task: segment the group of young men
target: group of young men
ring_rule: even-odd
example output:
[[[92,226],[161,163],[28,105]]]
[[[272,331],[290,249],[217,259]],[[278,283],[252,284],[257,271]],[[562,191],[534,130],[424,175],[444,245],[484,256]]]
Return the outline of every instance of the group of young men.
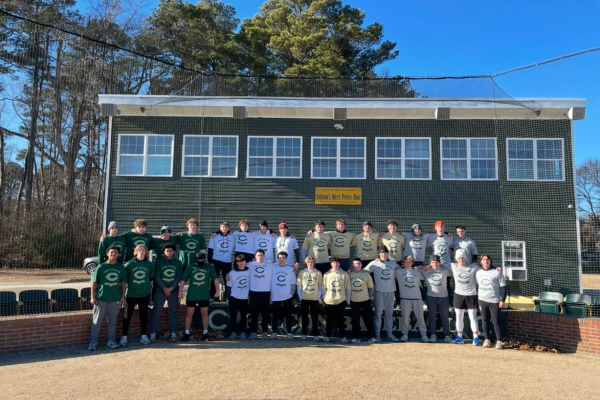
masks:
[[[109,223],[108,236],[102,238],[99,247],[100,264],[92,278],[93,327],[90,349],[96,349],[100,322],[108,314],[108,347],[126,346],[128,328],[134,307],[138,304],[143,344],[155,341],[158,321],[165,302],[168,303],[171,338],[177,340],[177,308],[187,281],[185,332],[180,341],[188,341],[193,314],[199,308],[202,317],[203,341],[208,337],[208,310],[210,299],[220,297],[219,274],[225,281],[230,313],[231,339],[257,339],[260,316],[262,339],[277,339],[279,323],[284,320],[288,340],[292,338],[292,313],[295,297],[301,304],[301,340],[307,340],[309,326],[314,341],[322,340],[319,325],[319,303],[324,305],[326,320],[324,341],[330,341],[335,325],[342,343],[361,342],[361,318],[366,328],[368,342],[379,342],[383,315],[388,340],[407,342],[411,313],[415,315],[422,342],[437,342],[436,325],[439,314],[445,341],[463,345],[464,313],[469,315],[474,345],[480,345],[477,326],[477,308],[481,309],[483,319],[484,347],[490,347],[488,323],[492,322],[497,340],[496,348],[501,348],[499,314],[506,296],[506,283],[499,269],[492,269],[489,255],[482,254],[477,265],[478,252],[474,241],[467,237],[465,226],[456,226],[456,236],[446,234],[443,221],[435,222],[433,234],[423,234],[419,224],[414,224],[410,233],[401,233],[395,220],[386,221],[386,232],[378,233],[369,221],[364,222],[362,233],[347,233],[345,221],[337,219],[335,231],[325,232],[325,223],[319,219],[305,237],[301,250],[284,220],[278,225],[279,235],[269,231],[267,221],[260,222],[258,231],[249,231],[248,220],[239,221],[240,231],[230,232],[228,222],[220,223],[220,230],[211,235],[207,252],[205,238],[198,233],[198,220],[190,219],[187,223],[188,231],[173,235],[170,227],[163,225],[159,239],[146,233],[146,220],[136,220],[132,231],[119,235],[117,223]],[[457,316],[457,336],[453,339],[449,327],[449,278],[454,278],[453,306]],[[115,323],[119,305],[127,303],[121,341],[117,344],[115,336]],[[402,335],[399,340],[392,332],[393,310],[397,303],[402,311]],[[150,337],[147,336],[147,313],[152,281],[154,281],[154,306]],[[347,306],[351,306],[352,340],[347,339],[344,318]],[[423,311],[427,304],[430,325],[426,328]],[[157,257],[154,263],[148,260],[149,250],[154,250]],[[429,246],[432,253],[426,266],[424,257]],[[272,309],[271,336],[268,331],[270,305]],[[355,247],[356,258],[350,259],[351,247]],[[246,323],[249,308],[251,324]]]

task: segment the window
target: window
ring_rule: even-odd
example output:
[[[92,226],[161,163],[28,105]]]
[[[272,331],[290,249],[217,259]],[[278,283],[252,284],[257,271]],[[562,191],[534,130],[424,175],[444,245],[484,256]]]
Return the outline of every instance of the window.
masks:
[[[442,155],[441,159],[442,177],[443,180],[493,180],[497,179],[497,162],[496,139],[490,138],[455,139],[441,138],[441,151]]]
[[[431,179],[430,139],[394,138],[376,138],[376,148],[375,152],[376,156],[375,164],[376,170],[375,174],[376,179]]]
[[[502,253],[503,257],[503,268],[509,268],[526,269],[526,263],[525,242],[521,241],[503,241],[502,244],[503,249]]]
[[[366,175],[366,138],[324,138],[312,137],[312,164],[311,177],[315,179],[333,178],[348,179],[365,179]]]
[[[119,176],[172,176],[173,144],[173,135],[133,134],[121,134],[119,137],[118,162],[117,170]]]
[[[252,178],[302,178],[301,166],[302,144],[302,138],[298,137],[248,137],[248,162],[247,177]]]
[[[187,177],[237,177],[238,136],[184,136],[183,153],[183,163],[182,176]]]
[[[564,164],[563,139],[507,139],[508,167],[508,180],[530,180],[559,181],[564,180]]]

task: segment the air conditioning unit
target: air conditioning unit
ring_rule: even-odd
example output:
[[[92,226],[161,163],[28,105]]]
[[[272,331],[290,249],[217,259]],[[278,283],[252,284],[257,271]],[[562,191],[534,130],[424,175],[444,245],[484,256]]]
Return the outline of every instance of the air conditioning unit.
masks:
[[[527,271],[526,269],[516,268],[505,268],[505,274],[506,278],[510,281],[527,281]]]

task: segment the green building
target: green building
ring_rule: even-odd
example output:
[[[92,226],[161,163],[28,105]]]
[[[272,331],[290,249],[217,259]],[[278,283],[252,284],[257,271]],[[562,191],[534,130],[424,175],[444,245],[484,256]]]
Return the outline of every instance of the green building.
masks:
[[[384,99],[201,97],[100,95],[100,104],[109,124],[109,153],[104,221],[116,220],[125,227],[139,217],[149,220],[149,233],[157,233],[164,223],[174,227],[174,231],[185,230],[185,221],[190,218],[200,219],[200,231],[206,235],[218,229],[220,221],[228,221],[234,231],[240,219],[249,219],[253,230],[263,218],[276,231],[278,222],[284,219],[300,243],[317,218],[326,221],[326,230],[334,230],[336,218],[346,219],[348,231],[361,232],[363,221],[370,220],[377,231],[384,231],[387,219],[397,220],[401,232],[409,232],[412,224],[419,221],[425,233],[432,233],[435,220],[443,220],[450,233],[456,224],[466,225],[467,235],[476,241],[479,254],[488,253],[510,281],[511,294],[531,296],[544,289],[579,294],[581,283],[573,154],[573,121],[585,118],[585,100],[576,99],[520,99],[505,101],[482,99]]]

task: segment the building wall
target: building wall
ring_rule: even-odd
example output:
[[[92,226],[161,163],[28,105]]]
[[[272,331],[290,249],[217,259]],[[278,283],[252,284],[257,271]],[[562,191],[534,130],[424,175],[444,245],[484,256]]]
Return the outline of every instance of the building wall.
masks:
[[[149,221],[149,232],[156,233],[164,222],[177,230],[185,230],[185,221],[192,217],[200,219],[200,231],[206,234],[218,229],[219,221],[227,220],[235,230],[240,219],[250,219],[253,230],[265,218],[274,229],[280,220],[285,220],[301,243],[306,231],[312,228],[315,219],[324,219],[327,224],[326,229],[335,229],[334,221],[340,217],[348,221],[348,231],[360,232],[363,220],[371,220],[375,229],[383,231],[386,220],[392,218],[399,222],[399,230],[407,232],[413,223],[420,222],[426,233],[433,232],[433,222],[442,219],[450,232],[458,224],[466,224],[468,235],[476,240],[480,254],[487,253],[501,266],[501,240],[525,240],[527,248],[528,282],[511,282],[511,294],[536,295],[541,290],[556,290],[565,293],[579,292],[579,284],[575,208],[568,208],[568,204],[575,204],[571,150],[571,123],[567,120],[542,121],[512,120],[342,120],[344,130],[335,130],[333,120],[196,118],[114,117],[107,219],[119,221],[124,228],[141,216]],[[513,182],[507,180],[506,161],[506,137],[547,138],[564,138],[565,182]],[[452,181],[440,179],[440,141],[441,137],[497,137],[499,180],[491,181]],[[172,178],[115,176],[118,133],[151,133],[175,135]],[[181,178],[183,134],[239,135],[238,178]],[[432,180],[375,180],[375,137],[431,137],[432,163]],[[367,138],[367,180],[340,180],[310,179],[311,140],[313,136]],[[302,179],[246,179],[247,136],[303,136]],[[363,201],[362,206],[313,204],[315,187],[362,187]],[[543,286],[543,278],[552,278],[552,287]]]

